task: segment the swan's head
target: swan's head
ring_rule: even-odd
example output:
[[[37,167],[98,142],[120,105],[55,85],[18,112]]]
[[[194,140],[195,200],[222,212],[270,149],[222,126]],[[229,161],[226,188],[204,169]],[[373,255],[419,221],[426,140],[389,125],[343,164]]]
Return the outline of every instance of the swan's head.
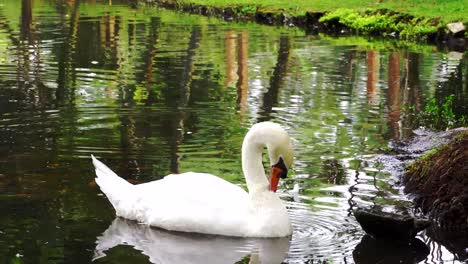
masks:
[[[269,152],[271,166],[270,185],[270,191],[276,192],[278,186],[279,180],[287,177],[288,168],[291,168],[293,160],[293,152],[291,143],[289,137],[286,133],[286,136],[283,141],[276,142],[276,147],[268,148]]]
[[[267,143],[267,149],[268,149],[271,167],[270,184],[270,191],[276,192],[279,183],[279,179],[283,179],[287,177],[288,169],[291,168],[293,161],[293,149],[292,145],[291,140],[288,134],[282,127],[277,124],[269,122],[265,122],[267,126],[271,133],[270,139]]]

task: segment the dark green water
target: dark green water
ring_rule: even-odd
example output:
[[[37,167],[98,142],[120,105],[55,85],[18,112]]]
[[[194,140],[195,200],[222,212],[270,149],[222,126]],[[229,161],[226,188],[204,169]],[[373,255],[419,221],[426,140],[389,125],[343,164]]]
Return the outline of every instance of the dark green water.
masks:
[[[454,94],[454,113],[459,115],[468,113],[468,58],[466,54],[438,51],[435,47],[395,42],[373,41],[358,37],[338,38],[306,35],[302,30],[230,23],[193,15],[186,15],[137,4],[135,9],[126,2],[106,1],[0,0],[0,263],[87,263],[93,260],[98,263],[252,263],[366,263],[352,254],[364,234],[350,213],[351,208],[381,206],[388,211],[398,211],[411,204],[395,183],[399,181],[374,157],[385,149],[391,141],[410,137],[414,124],[404,113],[405,106],[413,106],[420,111],[431,97],[440,100]],[[90,153],[98,156],[124,178],[136,183],[156,180],[170,173],[193,171],[212,173],[244,186],[240,160],[240,148],[243,136],[253,123],[271,119],[284,126],[294,138],[296,157],[292,175],[280,188],[279,193],[287,203],[295,229],[291,241],[244,240],[172,233],[115,220],[114,211],[95,185]],[[438,243],[436,238],[423,234],[419,238],[429,246],[430,252],[420,263],[461,263],[462,254],[449,245]],[[414,263],[412,257],[402,254],[402,263]],[[397,255],[389,248],[385,254]]]

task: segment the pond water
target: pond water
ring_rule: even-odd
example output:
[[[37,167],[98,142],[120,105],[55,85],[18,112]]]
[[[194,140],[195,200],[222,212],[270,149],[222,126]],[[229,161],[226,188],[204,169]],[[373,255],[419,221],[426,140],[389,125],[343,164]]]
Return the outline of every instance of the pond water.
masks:
[[[447,96],[454,95],[453,111],[458,115],[468,113],[468,55],[463,53],[440,51],[435,47],[395,41],[372,40],[360,37],[337,38],[324,35],[309,35],[299,29],[230,22],[164,10],[138,3],[102,1],[44,0],[0,0],[0,263],[9,263],[149,263],[373,263],[372,255],[368,259],[353,255],[354,248],[367,246],[364,234],[352,215],[352,209],[359,207],[381,207],[388,211],[402,211],[411,204],[398,185],[398,180],[376,155],[387,149],[390,142],[410,137],[414,125],[404,110],[410,105],[420,112],[431,97],[441,101]],[[134,183],[156,180],[170,173],[193,171],[212,173],[245,187],[241,171],[240,150],[243,137],[251,124],[270,119],[284,126],[294,139],[296,160],[290,177],[282,183],[278,192],[287,204],[294,227],[293,238],[270,240],[239,239],[167,232],[115,218],[114,210],[95,184],[90,154],[98,156],[121,176]],[[378,257],[394,256],[403,263],[460,263],[466,256],[466,248],[438,242],[438,236],[423,233],[419,237],[429,248],[429,254],[417,257],[413,254],[395,253],[391,247],[380,249]]]

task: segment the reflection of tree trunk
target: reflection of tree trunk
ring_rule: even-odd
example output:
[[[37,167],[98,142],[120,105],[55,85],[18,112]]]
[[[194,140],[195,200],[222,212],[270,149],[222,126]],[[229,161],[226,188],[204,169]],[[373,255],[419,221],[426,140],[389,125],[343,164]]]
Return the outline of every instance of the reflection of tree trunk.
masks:
[[[180,91],[177,103],[177,108],[182,108],[187,106],[190,98],[191,88],[191,84],[193,79],[194,63],[194,58],[200,41],[201,33],[201,29],[198,27],[194,27],[191,34],[184,65],[184,70],[180,84]],[[185,121],[185,110],[183,109],[182,110],[178,110],[174,120],[171,125],[172,135],[170,139],[170,151],[171,155],[170,170],[173,173],[179,173],[179,146],[183,140]]]
[[[136,123],[133,117],[133,112],[129,111],[124,115],[121,114],[119,118],[121,124],[120,129],[120,145],[122,152],[122,162],[120,163],[121,167],[119,171],[124,177],[132,179],[135,178],[131,175],[132,173],[132,165],[137,167],[136,160],[132,159],[132,153],[136,150],[138,150],[138,146],[136,144]]]
[[[237,74],[239,78],[237,84],[237,96],[238,94],[237,103],[240,111],[243,112],[245,108],[248,94],[248,33],[244,32],[239,34],[238,53],[238,70]]]
[[[79,8],[79,1],[76,1],[72,10],[69,23],[69,31],[63,33],[67,38],[64,43],[65,47],[61,49],[58,58],[58,77],[57,82],[58,86],[56,90],[56,95],[57,105],[63,105],[65,101],[70,101],[71,104],[74,100],[74,94],[76,82],[76,76],[73,61],[74,55],[76,48],[76,44],[77,36],[79,28],[79,19],[80,15]]]
[[[367,54],[367,93],[368,103],[371,105],[378,105],[379,102],[378,97],[377,85],[379,80],[379,55],[377,51],[368,51]]]
[[[115,16],[107,15],[101,17],[101,20],[99,24],[99,31],[101,48],[105,54],[110,53],[108,57],[112,57],[114,55],[118,63],[120,59],[119,54],[118,44],[119,34],[120,19]],[[113,97],[113,92],[117,87],[117,82],[111,80],[107,82],[106,88],[106,92],[108,97]],[[125,95],[125,89],[124,91],[123,98],[129,98],[129,100],[133,100],[133,95],[134,89],[127,95]]]
[[[410,93],[408,97],[409,100],[408,105],[414,105],[417,111],[422,111],[421,100],[420,82],[419,75],[420,75],[419,68],[419,54],[411,52],[407,53],[408,64],[407,77],[408,89]]]
[[[153,76],[155,59],[157,54],[156,49],[156,44],[159,38],[158,30],[160,26],[160,18],[152,18],[151,20],[150,37],[148,43],[148,50],[145,64],[144,73],[145,87],[148,93],[148,96],[145,102],[145,105],[148,106],[152,105],[156,100],[156,96],[153,85],[154,83]],[[136,28],[133,29],[136,31]]]
[[[24,87],[26,83],[30,83],[30,79],[29,75],[30,71],[29,46],[32,41],[32,0],[22,0],[21,11],[21,26],[20,37],[21,41],[18,47],[17,73],[17,78],[18,88],[23,91],[27,98],[28,91],[31,91],[30,87]]]
[[[31,105],[35,105],[44,106],[48,104],[51,98],[50,90],[41,80],[41,67],[42,69],[40,43],[35,38],[35,33],[32,8],[32,0],[22,0],[21,13],[21,32],[20,37],[22,41],[18,46],[18,86],[30,100]]]
[[[128,115],[125,115],[120,118],[121,124],[121,135],[122,161],[122,167],[120,171],[124,172],[124,175],[129,175],[136,170],[139,171],[139,164],[132,153],[141,153],[140,148],[143,147],[137,144],[136,139],[137,123],[134,118],[132,110]],[[151,18],[150,31],[147,44],[147,52],[145,52],[143,60],[145,61],[143,72],[145,87],[149,95],[145,103],[148,106],[154,103],[155,99],[153,85],[153,74],[155,59],[157,52],[155,45],[159,37],[158,30],[159,30],[160,22],[159,18]],[[133,85],[120,85],[121,92],[120,96],[124,107],[133,105],[135,86]],[[106,42],[111,43],[114,36],[112,36],[116,30],[105,30],[106,34]],[[148,129],[148,127],[142,127],[144,136],[148,136],[152,133]],[[129,32],[129,36],[132,36],[136,28],[132,26],[128,28]],[[113,27],[117,28],[118,24],[110,23],[108,27]],[[129,41],[129,48],[132,47],[132,41]],[[121,64],[122,60],[118,58],[118,62]],[[119,42],[115,42],[113,45],[117,45]],[[118,68],[124,68],[120,64]]]
[[[264,121],[270,119],[270,115],[274,106],[277,106],[280,87],[283,85],[284,79],[287,73],[288,66],[290,55],[290,51],[291,47],[290,38],[286,36],[282,36],[280,39],[280,44],[277,63],[272,74],[270,81],[270,86],[267,92],[264,94],[263,99],[262,112],[259,121]]]
[[[415,53],[405,52],[405,64],[403,77],[403,81],[404,87],[402,88],[403,94],[403,105],[414,106],[416,111],[421,111],[420,93],[419,82],[419,56]],[[403,128],[410,128],[409,133],[412,127],[410,125],[411,120],[402,120]],[[410,135],[402,135],[405,137]],[[404,133],[407,130],[403,130]]]
[[[201,30],[199,27],[195,27],[192,31],[187,52],[186,59],[184,65],[184,70],[182,78],[180,85],[179,101],[178,106],[180,107],[184,107],[187,105],[190,98],[190,91],[192,80],[193,73],[194,69],[194,63],[193,61],[195,56],[195,52],[198,47],[201,35]]]
[[[57,5],[58,11],[57,13],[61,15],[61,35],[65,38],[61,45],[64,45],[58,47],[56,56],[57,58],[57,87],[55,90],[55,107],[67,105],[68,107],[64,116],[63,114],[64,123],[69,124],[64,127],[68,132],[63,134],[63,137],[53,137],[53,153],[55,153],[54,158],[58,160],[58,150],[63,149],[76,150],[76,141],[74,135],[76,135],[78,130],[77,125],[77,121],[80,117],[78,112],[75,110],[74,100],[76,81],[75,67],[74,66],[73,60],[76,47],[76,37],[78,33],[79,21],[79,0],[75,1],[67,1],[68,5],[71,9]]]
[[[236,70],[237,67],[235,59],[236,57],[235,53],[236,43],[236,34],[232,31],[228,31],[225,35],[225,50],[226,70],[226,78],[224,84],[225,87],[233,87],[234,85],[235,80],[237,79]]]
[[[397,52],[392,52],[389,57],[388,74],[388,97],[387,95],[389,113],[388,114],[388,121],[391,135],[390,135],[392,139],[400,139],[400,128],[398,123],[400,115],[401,108],[401,104],[400,77],[400,54]]]
[[[28,40],[28,43],[32,38],[31,34],[32,30],[33,21],[32,12],[32,0],[22,0],[21,13],[21,35],[23,40]]]

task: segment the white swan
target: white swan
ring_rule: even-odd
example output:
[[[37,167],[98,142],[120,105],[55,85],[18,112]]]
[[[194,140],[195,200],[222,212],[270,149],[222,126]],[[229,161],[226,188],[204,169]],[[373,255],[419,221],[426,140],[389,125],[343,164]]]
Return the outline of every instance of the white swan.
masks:
[[[285,206],[275,193],[279,179],[285,177],[293,159],[291,142],[287,132],[277,124],[270,122],[264,122],[253,125],[245,137],[242,146],[242,168],[247,183],[248,193],[238,186],[210,174],[189,172],[180,174],[171,174],[159,180],[134,186],[118,176],[105,165],[92,156],[97,176],[96,181],[115,209],[118,216],[137,221],[169,230],[245,237],[283,237],[292,234],[292,229]],[[262,153],[265,146],[268,150],[271,166],[271,173],[270,180],[266,177],[262,161]]]

